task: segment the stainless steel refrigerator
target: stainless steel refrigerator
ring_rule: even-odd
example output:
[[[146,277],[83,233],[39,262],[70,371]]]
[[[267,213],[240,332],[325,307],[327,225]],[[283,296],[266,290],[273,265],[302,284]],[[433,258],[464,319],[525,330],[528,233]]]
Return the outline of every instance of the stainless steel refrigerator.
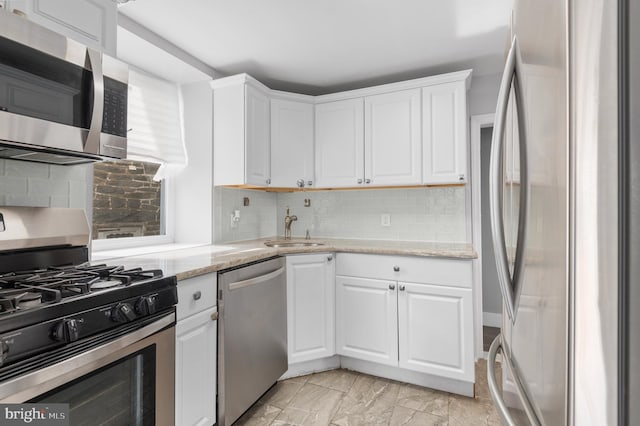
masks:
[[[490,198],[492,234],[503,304],[503,326],[489,353],[488,374],[493,399],[506,424],[577,425],[640,424],[638,383],[640,376],[638,366],[640,247],[640,50],[640,0],[514,0],[506,63],[496,110],[492,145]],[[496,373],[496,354],[501,351],[502,381]]]

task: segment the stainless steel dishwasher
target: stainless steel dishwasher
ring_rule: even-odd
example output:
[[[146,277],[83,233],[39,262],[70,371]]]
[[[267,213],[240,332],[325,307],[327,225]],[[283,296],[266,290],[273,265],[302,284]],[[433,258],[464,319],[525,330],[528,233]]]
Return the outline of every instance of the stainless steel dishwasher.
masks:
[[[219,312],[218,333],[218,376],[219,380],[218,397],[218,426],[227,426],[234,422],[273,385],[288,368],[287,345],[286,286],[285,259],[278,257],[236,268],[222,271],[218,275],[218,308]]]

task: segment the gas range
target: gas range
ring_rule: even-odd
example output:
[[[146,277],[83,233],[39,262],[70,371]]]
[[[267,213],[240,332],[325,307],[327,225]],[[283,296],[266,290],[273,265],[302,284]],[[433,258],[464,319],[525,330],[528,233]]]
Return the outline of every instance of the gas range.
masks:
[[[161,270],[146,270],[107,264],[92,264],[88,262],[89,229],[84,213],[67,209],[42,209],[35,214],[31,209],[2,207],[0,211],[1,232],[0,239],[0,380],[14,363],[108,332],[115,333],[132,325],[147,323],[152,318],[175,311],[177,300],[176,277],[165,276]],[[41,221],[56,222],[51,216],[61,215],[69,225],[69,214],[76,215],[80,213],[83,220],[74,220],[76,229],[67,235],[84,235],[82,239],[73,236],[72,242],[63,242],[70,238],[66,235],[54,236],[49,230],[21,234],[16,230],[38,228]],[[42,246],[43,241],[55,244]],[[9,250],[2,250],[6,247],[14,247]]]

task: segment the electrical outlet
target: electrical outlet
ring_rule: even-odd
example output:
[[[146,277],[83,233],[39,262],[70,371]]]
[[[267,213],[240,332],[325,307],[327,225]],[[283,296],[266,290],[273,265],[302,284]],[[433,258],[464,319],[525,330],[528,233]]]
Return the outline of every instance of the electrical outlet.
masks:
[[[389,214],[381,214],[381,226],[384,227],[390,227],[391,225],[391,215]]]

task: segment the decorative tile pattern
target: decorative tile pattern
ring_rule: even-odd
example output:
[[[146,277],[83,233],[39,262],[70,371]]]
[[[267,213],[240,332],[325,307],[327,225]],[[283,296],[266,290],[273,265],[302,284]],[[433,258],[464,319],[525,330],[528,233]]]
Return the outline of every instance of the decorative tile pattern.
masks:
[[[316,425],[349,426],[386,425],[396,426],[465,425],[499,426],[501,422],[489,396],[486,380],[486,361],[481,360],[476,363],[476,398],[470,398],[341,369],[280,381],[268,392],[238,421],[238,425],[266,426],[271,425]]]

